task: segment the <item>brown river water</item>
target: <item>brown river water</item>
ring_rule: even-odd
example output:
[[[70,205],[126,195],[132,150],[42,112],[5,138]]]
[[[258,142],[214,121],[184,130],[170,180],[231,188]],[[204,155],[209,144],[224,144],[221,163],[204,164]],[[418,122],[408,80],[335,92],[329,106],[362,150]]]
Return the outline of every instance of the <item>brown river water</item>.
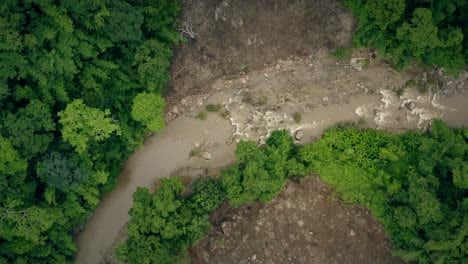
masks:
[[[144,145],[127,161],[119,179],[118,186],[110,193],[105,196],[81,232],[77,235],[76,240],[79,249],[75,258],[75,264],[95,264],[104,262],[121,230],[129,220],[128,212],[132,205],[132,195],[138,186],[148,187],[152,191],[158,179],[170,176],[178,169],[186,166],[216,168],[226,166],[234,162],[235,142],[241,139],[262,140],[274,129],[285,128],[293,133],[298,130],[304,130],[304,137],[300,143],[306,143],[312,141],[328,127],[340,121],[352,121],[365,120],[367,126],[379,129],[396,130],[420,128],[432,118],[440,118],[453,126],[468,126],[468,93],[467,89],[454,96],[439,98],[433,95],[421,95],[410,91],[399,97],[378,85],[384,73],[381,68],[373,69],[380,74],[357,76],[365,84],[373,85],[378,92],[370,93],[357,92],[349,94],[333,91],[340,96],[335,96],[329,90],[320,88],[320,80],[314,84],[313,72],[306,71],[307,63],[298,65],[281,66],[286,70],[254,72],[237,80],[221,81],[213,85],[223,86],[223,90],[210,97],[207,102],[223,104],[230,112],[230,119],[226,119],[215,113],[209,113],[206,121],[194,118],[200,107],[169,122],[166,128],[147,139]],[[239,98],[244,91],[253,87],[254,96],[268,96],[268,102],[262,106],[253,106],[244,102]],[[280,92],[284,87],[285,73],[291,78],[306,80],[291,91],[291,100],[284,100],[285,95]],[[210,160],[189,158],[190,151],[200,144],[209,144]],[[299,109],[302,114],[302,120],[296,124],[290,115]],[[409,110],[401,106],[409,100],[415,103]],[[327,76],[334,73],[330,70]]]

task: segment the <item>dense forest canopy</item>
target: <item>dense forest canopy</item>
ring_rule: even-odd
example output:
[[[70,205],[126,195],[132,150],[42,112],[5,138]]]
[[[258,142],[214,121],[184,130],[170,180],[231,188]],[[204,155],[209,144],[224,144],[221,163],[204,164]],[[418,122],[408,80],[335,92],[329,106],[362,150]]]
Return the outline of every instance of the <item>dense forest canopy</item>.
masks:
[[[94,210],[103,194],[113,187],[122,164],[141,142],[146,132],[164,128],[163,110],[166,104],[161,96],[169,79],[168,71],[172,54],[171,47],[182,40],[176,29],[180,5],[178,0],[23,0],[1,0],[0,5],[0,190],[0,263],[69,263],[77,249],[72,237]],[[270,201],[280,192],[289,178],[316,173],[340,192],[346,201],[359,203],[369,208],[384,225],[391,237],[395,253],[406,260],[414,260],[424,263],[455,263],[463,261],[468,253],[468,131],[464,129],[450,129],[437,120],[429,133],[408,132],[397,136],[351,127],[330,129],[318,143],[301,147],[295,146],[286,131],[276,131],[261,148],[251,142],[240,142],[236,152],[238,161],[218,179],[203,178],[190,185],[190,195],[182,195],[184,187],[178,178],[165,179],[155,195],[144,189],[138,189],[134,196],[135,205],[130,212],[129,239],[117,251],[119,257],[131,263],[172,263],[182,258],[181,252],[204,235],[210,228],[208,215],[226,199],[234,206],[256,201]],[[412,61],[443,67],[449,72],[456,73],[468,63],[468,4],[466,0],[345,0],[359,21],[354,44],[375,47],[401,68]]]
[[[140,142],[145,132],[159,130],[165,125],[162,114],[165,104],[160,95],[169,79],[168,70],[172,53],[170,48],[181,40],[176,27],[180,7],[177,0],[66,0],[60,1],[38,0],[2,0],[0,4],[0,169],[0,263],[68,263],[77,249],[72,240],[76,228],[87,219],[99,201],[101,194],[112,187],[123,162]]]
[[[394,254],[407,261],[417,261],[421,263],[464,263],[468,254],[468,129],[451,129],[440,121],[434,121],[431,131],[424,133],[410,131],[402,134],[389,134],[370,129],[359,129],[353,126],[341,125],[330,129],[316,142],[303,146],[295,146],[292,139],[286,131],[274,131],[264,146],[258,146],[253,142],[240,142],[236,151],[237,163],[225,171],[219,179],[201,178],[189,186],[189,195],[183,195],[184,187],[179,178],[165,179],[155,195],[151,195],[147,189],[139,189],[134,195],[134,205],[130,212],[129,235],[128,241],[117,249],[117,256],[129,263],[172,263],[183,258],[185,249],[205,234],[211,228],[207,216],[227,198],[231,206],[238,206],[257,201],[267,202],[273,199],[282,189],[288,179],[315,174],[336,188],[346,202],[356,203],[369,208],[375,217],[382,222],[391,239]]]
[[[403,67],[414,61],[428,65],[442,67],[449,73],[458,73],[468,62],[468,1],[464,0],[344,0],[346,6],[352,10],[358,21],[358,27],[353,42],[358,46],[370,46],[381,52],[398,67]]]

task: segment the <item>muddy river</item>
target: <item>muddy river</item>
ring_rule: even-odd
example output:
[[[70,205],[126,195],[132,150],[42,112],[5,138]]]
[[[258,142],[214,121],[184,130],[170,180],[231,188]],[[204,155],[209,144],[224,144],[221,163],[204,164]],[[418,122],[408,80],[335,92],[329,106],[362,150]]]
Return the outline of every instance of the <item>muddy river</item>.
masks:
[[[132,194],[139,185],[152,189],[157,179],[168,177],[179,168],[188,166],[203,167],[221,167],[231,164],[234,160],[235,142],[242,139],[261,141],[274,129],[282,128],[287,129],[293,134],[302,129],[304,136],[299,143],[309,142],[318,136],[328,127],[340,121],[353,121],[379,129],[396,130],[422,128],[434,118],[440,118],[446,121],[449,125],[458,126],[468,125],[468,93],[466,85],[454,95],[441,96],[430,93],[420,94],[415,90],[408,90],[398,97],[388,86],[388,83],[404,83],[410,76],[395,73],[380,65],[372,66],[364,72],[358,72],[348,67],[338,66],[334,62],[323,60],[317,67],[317,59],[312,66],[307,60],[299,61],[283,61],[259,71],[253,72],[235,79],[218,81],[213,84],[220,91],[192,110],[169,122],[164,130],[149,138],[145,143],[127,162],[115,190],[106,195],[76,240],[79,249],[75,259],[76,263],[91,264],[104,262],[121,230],[129,220],[128,212],[132,205]],[[221,103],[229,113],[229,118],[222,117],[219,113],[209,113],[206,121],[194,118],[206,103]],[[201,147],[211,155],[209,159],[189,157],[189,153],[196,147]],[[294,113],[300,113],[301,121],[294,120]]]

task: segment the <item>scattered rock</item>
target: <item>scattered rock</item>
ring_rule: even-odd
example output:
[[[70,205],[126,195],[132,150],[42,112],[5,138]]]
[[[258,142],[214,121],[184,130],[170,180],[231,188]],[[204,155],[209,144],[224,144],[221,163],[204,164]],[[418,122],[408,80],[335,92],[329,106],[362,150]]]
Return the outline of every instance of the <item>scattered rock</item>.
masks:
[[[368,66],[369,62],[369,60],[364,58],[351,58],[350,63],[350,64],[355,70],[362,71]]]
[[[302,139],[304,135],[304,131],[302,130],[297,130],[295,134],[295,139],[299,141],[302,140]]]
[[[415,109],[415,103],[413,102],[408,102],[404,104],[405,108],[411,111]]]
[[[356,235],[355,231],[351,229],[350,234],[349,232],[349,236],[355,236]]]
[[[236,224],[233,222],[226,221],[221,224],[221,229],[224,235],[227,235],[225,236],[229,237],[234,234],[233,233],[235,230]]]
[[[200,153],[200,157],[206,160],[211,160],[212,156],[211,158],[211,153],[205,151],[205,152]]]
[[[321,99],[325,102],[328,102],[329,100],[328,96],[326,96]]]
[[[257,257],[255,254],[253,255],[249,258],[253,261],[255,261]]]

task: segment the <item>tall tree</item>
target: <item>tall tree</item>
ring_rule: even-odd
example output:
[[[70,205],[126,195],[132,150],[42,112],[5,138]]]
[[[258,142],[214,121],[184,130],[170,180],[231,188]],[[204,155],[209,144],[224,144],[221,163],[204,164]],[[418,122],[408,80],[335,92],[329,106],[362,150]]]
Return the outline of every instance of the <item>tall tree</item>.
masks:
[[[153,93],[140,93],[135,97],[133,101],[133,105],[131,114],[133,119],[141,123],[145,126],[152,131],[158,131],[165,126],[163,114],[165,103],[161,96]]]
[[[79,154],[83,154],[93,141],[101,141],[110,137],[113,132],[119,132],[119,126],[113,122],[109,116],[111,112],[108,110],[102,111],[98,109],[86,106],[81,99],[76,99],[71,103],[62,111],[57,114],[60,118],[59,123],[63,126],[61,131],[63,139],[71,144]]]

